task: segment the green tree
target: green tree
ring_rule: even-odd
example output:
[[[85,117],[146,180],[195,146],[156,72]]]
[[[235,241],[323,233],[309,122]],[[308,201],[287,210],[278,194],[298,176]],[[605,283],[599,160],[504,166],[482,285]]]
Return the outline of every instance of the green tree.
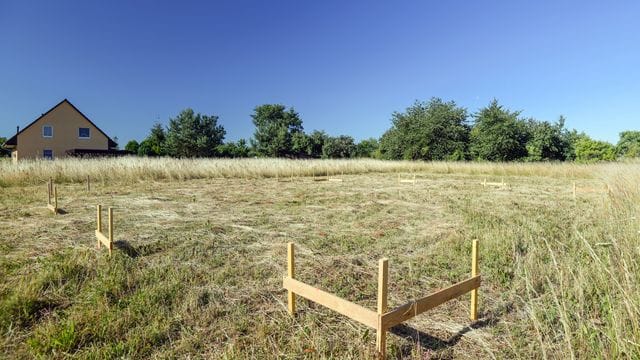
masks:
[[[301,131],[299,131],[292,134],[291,143],[292,143],[291,148],[291,154],[296,157],[308,157],[309,155],[310,140],[308,135]]]
[[[350,158],[354,156],[356,151],[356,147],[354,139],[351,136],[341,135],[336,137],[329,137],[325,143],[323,147],[323,158]]]
[[[291,150],[292,156],[310,158],[321,158],[323,155],[323,147],[330,137],[323,131],[314,130],[311,134],[307,134],[301,131],[293,133],[292,138],[292,144]]]
[[[518,119],[520,112],[512,112],[503,108],[495,99],[486,107],[481,109],[475,116],[475,122],[471,132],[471,140],[470,149],[471,155],[474,159],[494,161],[510,161],[520,159],[527,155],[526,143],[528,139],[528,135],[525,123]]]
[[[561,115],[559,119],[556,123],[552,123],[545,121],[537,121],[533,119],[529,119],[526,123],[528,134],[528,140],[526,144],[527,154],[528,152],[527,160],[532,161],[565,160],[570,146],[568,132],[564,127],[565,119]]]
[[[356,146],[355,157],[364,158],[372,158],[376,157],[376,154],[379,148],[379,143],[377,139],[373,138],[368,138],[370,139],[365,139],[359,142]]]
[[[395,160],[403,159],[404,151],[404,144],[402,143],[403,135],[401,131],[397,128],[392,126],[392,128],[386,131],[381,137],[379,144],[379,149],[380,155],[382,159]]]
[[[241,139],[236,142],[228,142],[218,146],[217,150],[218,156],[228,158],[245,158],[250,156],[250,150],[245,139]]]
[[[130,140],[125,146],[125,150],[130,152],[134,154],[138,154],[139,147],[140,147],[139,143],[135,140]]]
[[[607,142],[595,140],[585,135],[582,136],[576,141],[575,146],[576,161],[585,163],[589,163],[601,161],[608,161],[615,160],[616,156],[615,151],[615,147],[611,144]]]
[[[257,154],[261,156],[278,157],[290,156],[295,155],[292,145],[293,135],[303,131],[302,122],[297,112],[291,107],[288,111],[285,106],[280,104],[265,104],[255,108],[254,112],[251,116],[255,127],[254,137],[252,140],[252,144]]]
[[[326,143],[330,136],[323,131],[315,130],[308,135],[308,144],[307,155],[314,158],[318,158],[322,157],[324,144]]]
[[[196,114],[192,109],[188,108],[181,112],[176,118],[170,119],[166,137],[166,147],[168,155],[176,157],[208,157],[215,156],[217,152],[217,147],[222,144],[226,132],[222,126],[218,124],[218,116],[210,115]]]
[[[392,116],[392,127],[380,139],[380,151],[382,156],[387,159],[428,160],[464,159],[466,153],[470,129],[467,123],[467,110],[457,106],[454,101],[446,102],[438,98],[433,98],[427,102],[416,102],[402,113],[395,112]]]
[[[620,137],[618,142],[616,146],[616,151],[618,156],[630,158],[640,157],[640,131],[624,131],[620,133]]]
[[[150,134],[139,144],[138,153],[139,156],[162,156],[166,155],[166,135],[165,131],[163,127],[160,123],[155,123],[150,130]]]

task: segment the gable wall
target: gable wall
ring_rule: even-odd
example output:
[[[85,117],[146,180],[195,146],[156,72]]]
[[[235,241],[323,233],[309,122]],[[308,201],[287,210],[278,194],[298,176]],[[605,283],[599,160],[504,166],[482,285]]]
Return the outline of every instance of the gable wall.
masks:
[[[99,131],[96,127],[92,125],[68,103],[64,102],[59,106],[51,111],[45,116],[18,135],[17,143],[18,159],[37,158],[43,158],[43,149],[49,149],[53,150],[54,158],[59,158],[64,157],[67,150],[76,148],[81,149],[93,149],[108,150],[108,138]],[[78,127],[86,127],[90,128],[90,139],[78,139]],[[53,138],[43,138],[42,133],[44,124],[53,126]]]

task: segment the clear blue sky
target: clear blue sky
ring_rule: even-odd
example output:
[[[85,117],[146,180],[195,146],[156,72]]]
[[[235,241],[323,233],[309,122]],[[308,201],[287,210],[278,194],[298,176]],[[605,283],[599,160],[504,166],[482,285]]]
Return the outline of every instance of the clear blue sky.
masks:
[[[391,112],[403,110],[415,100],[425,100],[435,96],[454,101],[474,112],[495,97],[509,108],[542,120],[556,120],[560,114],[566,115],[568,127],[588,132],[594,138],[616,142],[620,131],[640,128],[640,1],[404,1],[170,1],[40,1],[0,0],[0,135],[9,136],[66,97],[123,146],[130,139],[143,139],[154,121],[166,122],[187,106],[198,112],[219,115],[229,140],[250,137],[253,131],[250,115],[256,104],[277,103],[294,106],[303,118],[305,130],[323,129],[332,134],[349,134],[358,139],[380,136],[390,125]]]

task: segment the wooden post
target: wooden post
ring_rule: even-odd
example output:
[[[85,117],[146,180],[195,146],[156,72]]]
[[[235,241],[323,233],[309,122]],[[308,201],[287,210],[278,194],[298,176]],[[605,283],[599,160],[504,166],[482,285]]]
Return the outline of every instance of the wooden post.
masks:
[[[288,277],[294,280],[295,276],[294,250],[294,243],[289,241],[288,246],[288,252],[287,256],[288,260]],[[295,315],[296,307],[296,297],[294,291],[288,290],[288,310],[291,315]]]
[[[54,197],[54,214],[57,214],[58,212],[58,205],[57,190],[57,186],[54,185],[53,187]]]
[[[573,198],[576,199],[576,183],[574,180],[573,185]]]
[[[48,197],[48,203],[46,204],[50,205],[51,204],[52,188],[52,180],[50,177],[47,185]]]
[[[471,300],[470,315],[470,319],[474,321],[478,319],[478,288],[471,290]],[[471,276],[474,277],[478,275],[478,239],[473,240],[472,247],[472,265]]]
[[[388,258],[379,259],[378,283],[377,306],[377,310],[378,320],[376,338],[376,345],[377,355],[379,359],[384,359],[386,355],[386,333],[387,329],[383,327],[382,320],[382,316],[387,310],[388,284]]]
[[[486,187],[486,183],[487,181],[485,176],[483,183],[483,187]]]
[[[110,206],[108,209],[108,228],[109,248],[109,255],[113,254],[112,253],[113,245],[113,220],[112,209]]]
[[[90,192],[90,177],[88,174],[86,178],[87,188],[87,192]]]
[[[100,232],[102,231],[101,214],[101,206],[99,203],[97,206],[97,228],[96,230]]]
[[[98,204],[97,207],[97,231],[100,232],[102,231],[101,214],[101,205]],[[97,241],[97,244],[98,250],[101,246],[101,242],[99,238]]]

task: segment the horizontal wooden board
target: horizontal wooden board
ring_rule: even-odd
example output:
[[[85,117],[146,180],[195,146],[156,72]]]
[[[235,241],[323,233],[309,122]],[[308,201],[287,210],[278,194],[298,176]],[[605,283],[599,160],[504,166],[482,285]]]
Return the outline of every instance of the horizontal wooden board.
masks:
[[[340,178],[329,178],[328,181],[333,182],[341,182],[344,181]]]
[[[415,183],[416,181],[417,180],[409,179],[402,179],[398,181],[401,183]]]
[[[48,203],[47,208],[50,210],[55,213],[57,213],[57,209],[53,204],[49,204]]]
[[[110,243],[110,242],[107,236],[106,236],[99,231],[97,230],[95,230],[96,238],[106,246],[109,247]]]
[[[375,312],[326,292],[296,280],[288,277],[283,277],[283,287],[288,290],[293,292],[298,295],[322,305],[374,329],[377,328],[378,317]]]
[[[382,328],[388,329],[424,312],[434,308],[439,305],[479,287],[481,282],[481,276],[479,275],[458,283],[415,301],[408,303],[382,315]]]

